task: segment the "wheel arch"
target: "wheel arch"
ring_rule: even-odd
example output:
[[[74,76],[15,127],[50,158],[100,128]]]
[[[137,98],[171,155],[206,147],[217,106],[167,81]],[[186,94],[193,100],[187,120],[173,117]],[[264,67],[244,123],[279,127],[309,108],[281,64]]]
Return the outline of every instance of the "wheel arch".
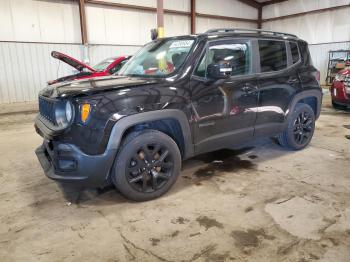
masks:
[[[287,124],[289,119],[290,118],[295,107],[298,103],[304,103],[309,105],[313,110],[315,114],[315,118],[318,119],[319,116],[321,111],[322,99],[322,91],[320,90],[306,90],[296,94],[290,104],[288,109],[287,120]]]
[[[115,124],[112,130],[107,147],[107,149],[118,149],[123,138],[131,132],[134,131],[140,131],[146,129],[154,129],[162,132],[172,137],[179,147],[183,160],[193,155],[194,151],[190,126],[185,113],[180,110],[174,109],[164,109],[166,110],[153,111],[141,113],[123,117],[118,121]]]

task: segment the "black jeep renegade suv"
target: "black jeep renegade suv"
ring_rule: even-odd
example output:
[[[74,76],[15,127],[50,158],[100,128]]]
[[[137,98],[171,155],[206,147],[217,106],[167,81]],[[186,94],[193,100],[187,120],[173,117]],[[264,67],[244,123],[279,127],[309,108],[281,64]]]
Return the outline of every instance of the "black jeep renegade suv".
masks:
[[[181,160],[209,151],[241,145],[261,136],[277,137],[281,145],[296,150],[306,147],[312,138],[316,120],[320,113],[322,94],[317,78],[318,72],[312,65],[307,43],[293,35],[269,31],[238,29],[216,29],[203,34],[157,39],[140,49],[116,76],[68,82],[49,86],[39,93],[39,113],[35,122],[36,131],[44,138],[43,144],[35,151],[46,175],[54,180],[71,182],[90,187],[101,187],[112,182],[125,197],[138,201],[149,200],[164,194],[175,182],[181,170]]]

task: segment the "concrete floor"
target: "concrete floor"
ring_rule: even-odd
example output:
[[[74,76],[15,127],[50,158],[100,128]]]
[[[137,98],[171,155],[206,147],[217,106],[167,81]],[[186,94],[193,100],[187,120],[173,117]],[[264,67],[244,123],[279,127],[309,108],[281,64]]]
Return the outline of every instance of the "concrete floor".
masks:
[[[350,141],[343,137],[350,132],[342,126],[350,123],[350,114],[332,110],[327,97],[313,141],[307,149],[297,152],[286,151],[269,140],[262,141],[258,147],[234,151],[221,151],[184,162],[181,177],[168,194],[154,201],[143,203],[128,202],[114,190],[77,192],[73,189],[59,187],[56,183],[46,178],[34,154],[34,149],[41,143],[41,139],[34,131],[32,121],[33,115],[5,115],[0,118],[0,225],[0,261],[195,261],[350,261]]]

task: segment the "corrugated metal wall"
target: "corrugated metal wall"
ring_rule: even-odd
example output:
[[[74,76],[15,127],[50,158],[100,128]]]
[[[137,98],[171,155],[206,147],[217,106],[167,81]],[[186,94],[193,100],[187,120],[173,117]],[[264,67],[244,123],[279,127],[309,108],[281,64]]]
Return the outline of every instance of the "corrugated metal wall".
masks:
[[[196,18],[196,28],[198,32],[204,32],[210,29],[217,28],[223,28],[228,27],[228,28],[232,27],[241,28],[255,28],[257,27],[256,23],[245,22],[235,21],[231,21],[215,19],[211,19],[199,17],[200,18]]]
[[[31,101],[36,99],[38,91],[45,86],[47,81],[72,73],[72,68],[50,57],[50,52],[55,49],[82,60],[83,56],[83,48],[80,35],[79,12],[77,1],[71,0],[52,0],[48,1],[26,0],[0,0],[0,22],[2,26],[0,32],[0,103]],[[87,16],[88,36],[90,44],[88,48],[89,62],[93,65],[108,57],[120,55],[131,55],[139,49],[142,45],[150,40],[150,29],[156,27],[156,13],[128,9],[114,8],[88,4],[86,12]],[[350,37],[349,8],[340,10],[264,23],[262,28],[295,33],[311,43],[310,48],[315,66],[320,70],[322,83],[325,81],[329,50],[345,49],[350,47]],[[201,13],[255,19],[257,18],[257,10],[236,0],[196,0],[197,13]],[[290,1],[264,7],[263,18],[268,18],[345,4],[349,4],[349,0],[339,0],[335,1],[327,0],[288,0]],[[190,18],[184,15],[166,14],[165,19],[166,36],[190,34]],[[247,22],[234,22],[225,20],[196,17],[196,32],[200,33],[212,28],[221,27],[239,27],[256,28],[256,24]],[[182,11],[190,11],[190,0],[164,0],[164,8]],[[105,1],[155,7],[157,0],[105,0]],[[318,44],[325,42],[336,42],[341,40],[343,43]],[[27,43],[29,42],[45,42],[43,43]]]
[[[89,52],[90,64],[94,65],[105,59],[109,57],[125,55],[133,55],[140,47],[141,49],[141,45],[130,46],[114,45],[89,45],[88,50],[89,48]]]
[[[0,0],[0,22],[1,26],[0,35],[0,40],[7,41],[45,42],[74,43],[81,43],[80,31],[79,12],[77,1],[71,0],[59,0],[51,1],[43,0],[39,1],[33,0]]]
[[[321,12],[321,13],[309,14],[292,18],[278,20],[263,23],[263,28],[270,30],[279,31],[296,34],[301,38],[305,40],[310,44],[327,43],[331,42],[350,41],[350,24],[349,19],[350,11],[350,7],[332,11]]]
[[[72,73],[74,69],[50,57],[51,50],[60,51],[81,60],[83,59],[83,47],[81,43],[78,2],[73,0],[0,0],[0,103],[6,103],[30,101],[36,101],[39,90],[46,86],[47,81]],[[144,44],[150,40],[150,29],[156,27],[156,14],[151,12],[108,7],[88,4],[86,10],[89,45],[88,50],[89,62],[93,65],[106,58],[119,55],[132,55]],[[227,16],[233,16],[252,19],[257,19],[257,10],[236,0],[196,0],[197,12]],[[185,15],[165,14],[165,30],[167,36],[190,34],[190,17]],[[256,23],[233,22],[217,19],[197,18],[197,32],[203,32],[211,28],[229,26],[256,28]],[[190,0],[164,0],[164,8],[190,12]],[[156,0],[103,0],[110,2],[156,7]],[[27,43],[29,42],[46,42],[44,43]]]
[[[196,0],[196,12],[206,14],[218,15],[252,19],[257,19],[258,14],[256,9],[236,0],[222,0],[218,1],[206,0]],[[210,29],[217,28],[227,27],[250,28],[257,28],[257,24],[255,23],[222,20],[220,19],[215,19],[200,17],[196,17],[196,33],[202,33]]]
[[[54,50],[64,53],[81,60],[83,59],[83,46],[79,44],[60,44],[26,43],[0,42],[0,103],[6,103],[32,101],[36,100],[38,92],[45,86],[48,80],[52,80],[62,76],[68,75],[74,73],[74,68],[51,57],[50,53]],[[89,49],[90,64],[94,65],[106,58],[121,55],[133,55],[141,46],[104,45],[89,45]]]
[[[0,103],[20,102],[27,101],[32,101],[36,99],[38,91],[45,86],[45,83],[49,80],[55,79],[59,76],[70,74],[72,73],[72,68],[62,63],[60,66],[57,60],[50,57],[50,51],[55,50],[60,51],[71,55],[80,58],[81,50],[81,45],[65,44],[48,44],[0,42]]]
[[[326,80],[328,63],[328,52],[331,50],[339,50],[350,49],[350,42],[346,42],[342,43],[337,43],[323,44],[309,45],[310,52],[313,60],[314,66],[319,70],[320,70],[321,79],[321,84],[324,85],[326,84]]]
[[[346,49],[350,49],[350,23],[349,19],[350,11],[350,7],[336,10],[304,15],[296,17],[276,20],[263,23],[263,29],[292,33],[307,41],[310,45],[310,50],[315,66],[321,71],[321,84],[326,84],[326,80],[328,59],[328,52],[331,50]],[[267,6],[263,8],[263,19],[271,18],[327,8],[337,6],[350,4],[349,0],[310,0],[306,1],[302,0],[291,0],[281,3]]]
[[[349,4],[349,0],[290,0],[272,5],[265,6],[263,12],[263,19],[270,18],[287,15],[299,13],[309,11],[321,9],[331,7]]]

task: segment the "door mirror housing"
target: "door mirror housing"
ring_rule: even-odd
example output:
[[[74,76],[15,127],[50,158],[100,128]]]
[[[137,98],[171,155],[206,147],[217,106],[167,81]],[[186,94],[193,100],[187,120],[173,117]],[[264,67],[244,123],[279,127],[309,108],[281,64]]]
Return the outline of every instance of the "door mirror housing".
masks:
[[[223,62],[209,64],[207,68],[207,73],[210,78],[215,79],[225,79],[230,77],[232,72],[232,65],[228,62],[227,61],[223,61]]]

